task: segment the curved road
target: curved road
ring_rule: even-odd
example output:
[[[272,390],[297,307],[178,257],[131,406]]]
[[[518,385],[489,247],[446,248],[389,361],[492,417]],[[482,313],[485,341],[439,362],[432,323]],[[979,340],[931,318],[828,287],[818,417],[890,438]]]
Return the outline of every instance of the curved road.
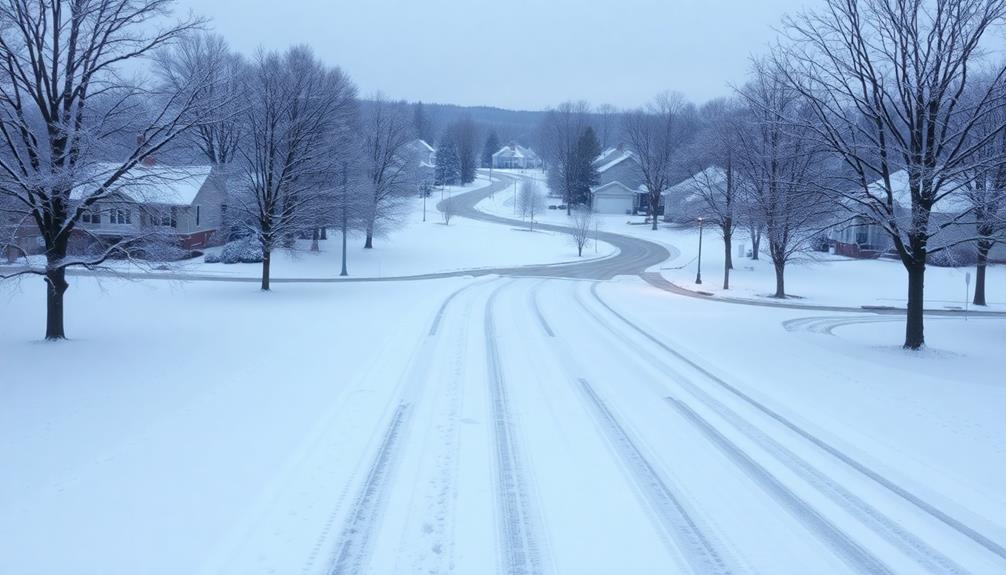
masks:
[[[602,280],[607,280],[619,275],[642,275],[646,269],[677,255],[661,245],[644,240],[608,232],[599,232],[596,238],[616,247],[620,252],[612,258],[558,264],[526,266],[480,270],[481,274],[490,273],[514,276],[536,276]],[[475,208],[478,203],[496,192],[509,189],[516,177],[509,174],[499,174],[500,180],[487,187],[437,203],[437,209],[442,210],[445,201],[451,201],[456,215],[472,219],[511,226],[524,226],[525,222],[482,212]],[[538,223],[537,228],[566,234],[568,227],[551,224]]]
[[[771,302],[751,300],[726,296],[713,296],[681,287],[669,281],[658,272],[648,272],[648,268],[677,256],[676,250],[671,251],[656,243],[609,232],[600,232],[596,238],[616,246],[621,253],[609,259],[552,265],[485,270],[481,273],[497,273],[502,275],[559,277],[604,280],[620,275],[637,275],[652,286],[674,294],[717,302],[763,307],[818,311],[866,313],[904,315],[905,309],[817,305],[786,301]],[[478,210],[474,207],[492,193],[509,188],[517,176],[510,174],[498,174],[501,180],[488,187],[453,198],[455,212],[463,217],[507,225],[526,225],[522,221],[485,213]],[[968,310],[968,316],[1006,317],[1006,312]],[[926,310],[926,315],[941,316],[960,316],[964,312],[953,310]],[[538,224],[538,228],[559,232],[568,232],[570,228],[549,224]],[[436,208],[441,209],[443,202],[439,202]]]

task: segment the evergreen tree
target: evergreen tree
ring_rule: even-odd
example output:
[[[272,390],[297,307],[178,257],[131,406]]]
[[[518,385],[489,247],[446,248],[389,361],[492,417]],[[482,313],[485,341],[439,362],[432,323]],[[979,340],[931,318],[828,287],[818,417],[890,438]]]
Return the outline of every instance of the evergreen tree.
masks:
[[[588,126],[577,139],[573,161],[573,177],[572,204],[577,205],[591,205],[591,188],[598,184],[600,176],[593,162],[601,153],[600,144],[593,129]]]
[[[446,185],[454,185],[458,183],[461,175],[461,164],[456,145],[452,137],[444,137],[439,148],[436,153],[435,178],[435,184],[439,186]]]
[[[420,100],[415,106],[413,112],[413,125],[417,137],[424,140],[424,141],[431,142],[431,132],[429,120],[426,115],[425,109],[423,104]]]
[[[477,127],[469,116],[466,116],[453,125],[451,132],[454,138],[454,142],[460,163],[460,184],[467,184],[473,182],[476,176],[478,150],[477,149]]]
[[[492,157],[501,147],[497,133],[493,129],[490,133],[485,143],[482,154],[482,168],[488,168],[492,167]]]

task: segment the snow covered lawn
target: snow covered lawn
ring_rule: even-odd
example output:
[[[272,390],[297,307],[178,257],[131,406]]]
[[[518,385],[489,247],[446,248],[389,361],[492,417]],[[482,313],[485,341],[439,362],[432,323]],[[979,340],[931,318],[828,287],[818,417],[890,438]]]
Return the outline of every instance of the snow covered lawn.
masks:
[[[920,355],[897,350],[898,319],[858,313],[836,316],[699,301],[662,292],[635,278],[604,283],[487,277],[405,282],[285,285],[269,294],[246,284],[75,279],[67,297],[69,342],[41,343],[43,284],[29,279],[0,298],[0,458],[7,472],[0,475],[0,573],[177,574],[535,572],[580,574],[697,572],[848,573],[878,565],[903,574],[947,567],[974,573],[1001,573],[1006,560],[993,549],[1006,541],[1006,428],[1001,417],[1006,388],[995,375],[1006,332],[1003,320],[930,320],[928,349]],[[933,509],[993,543],[984,544],[926,510]]]

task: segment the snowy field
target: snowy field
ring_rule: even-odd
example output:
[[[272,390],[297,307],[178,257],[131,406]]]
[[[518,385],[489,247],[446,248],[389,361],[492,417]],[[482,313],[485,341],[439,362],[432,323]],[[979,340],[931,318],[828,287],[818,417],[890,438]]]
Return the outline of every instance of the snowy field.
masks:
[[[0,474],[0,574],[386,574],[390,573],[693,574],[1006,573],[1006,429],[999,355],[1006,344],[1006,319],[931,318],[927,322],[927,349],[916,354],[900,350],[901,318],[733,305],[665,293],[632,276],[604,282],[487,276],[371,283],[285,283],[269,294],[243,283],[122,280],[75,277],[67,294],[68,342],[42,344],[44,285],[35,278],[0,285],[0,459],[8,472]],[[510,236],[530,235],[486,222],[466,228],[459,217],[447,228],[456,243],[484,246],[488,227]],[[502,261],[520,262],[528,255],[494,245]],[[504,196],[487,202],[506,210]],[[601,229],[622,233],[612,220]]]
[[[698,228],[686,229],[661,222],[656,233],[643,223],[645,217],[599,214],[595,216],[600,230],[636,237],[664,245],[677,257],[653,269],[680,287],[719,295],[770,303],[774,303],[775,277],[770,257],[764,253],[757,262],[746,257],[737,257],[737,247],[743,243],[745,252],[750,250],[752,245],[745,230],[737,229],[733,243],[734,269],[731,273],[729,290],[722,290],[724,253],[723,243],[717,228],[707,226],[703,234],[702,285],[695,285],[699,237]],[[786,267],[786,291],[800,303],[835,306],[881,306],[904,307],[907,303],[907,275],[900,262],[892,260],[860,260],[827,254],[813,253],[800,256]],[[956,309],[965,307],[965,274],[970,273],[973,290],[975,271],[973,267],[951,268],[928,266],[926,278],[926,309]],[[1006,266],[994,265],[987,269],[987,310],[1006,311]],[[513,218],[513,195],[498,195],[495,201],[485,200],[477,206],[483,211]],[[568,225],[569,219],[562,210],[545,210],[538,219],[547,223]],[[540,189],[545,189],[544,175],[537,171],[507,171],[501,172],[535,180]],[[560,203],[558,198],[549,198],[548,203]]]

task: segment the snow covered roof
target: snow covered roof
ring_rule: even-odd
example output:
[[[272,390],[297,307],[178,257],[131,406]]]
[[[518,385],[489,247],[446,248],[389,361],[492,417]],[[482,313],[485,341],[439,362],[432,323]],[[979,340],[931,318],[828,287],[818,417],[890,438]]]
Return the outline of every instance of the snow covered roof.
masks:
[[[423,150],[431,153],[435,151],[433,147],[423,139],[415,139],[415,145]]]
[[[953,214],[961,214],[972,208],[963,190],[957,190],[947,187],[941,193],[951,192],[940,199],[934,206],[932,211],[936,213]],[[911,192],[909,184],[909,176],[907,170],[900,170],[890,175],[892,193],[894,202],[902,209],[907,210],[911,209]],[[879,179],[869,186],[869,194],[880,202],[886,203],[886,190],[882,181]]]
[[[631,189],[618,181],[613,181],[603,185],[592,188],[591,191],[594,195],[633,195],[640,192]]]
[[[538,155],[532,150],[515,143],[510,143],[493,154],[492,158],[526,158],[534,160],[538,159]]]
[[[668,196],[673,196],[684,201],[688,201],[700,196],[704,190],[712,186],[725,186],[726,180],[726,175],[723,169],[716,166],[711,166],[697,173],[666,189],[662,194]]]
[[[599,173],[603,173],[608,170],[628,159],[635,159],[635,154],[628,150],[616,148],[610,148],[601,154],[593,163]]]
[[[171,166],[157,165],[151,166],[137,165],[126,174],[118,179],[111,190],[137,203],[144,203],[186,206],[191,205],[211,174],[212,166]],[[102,182],[120,168],[122,164],[112,163],[101,163],[95,165],[91,171],[93,175],[89,178],[87,183],[72,190],[71,199],[77,201],[85,199],[93,195]]]

